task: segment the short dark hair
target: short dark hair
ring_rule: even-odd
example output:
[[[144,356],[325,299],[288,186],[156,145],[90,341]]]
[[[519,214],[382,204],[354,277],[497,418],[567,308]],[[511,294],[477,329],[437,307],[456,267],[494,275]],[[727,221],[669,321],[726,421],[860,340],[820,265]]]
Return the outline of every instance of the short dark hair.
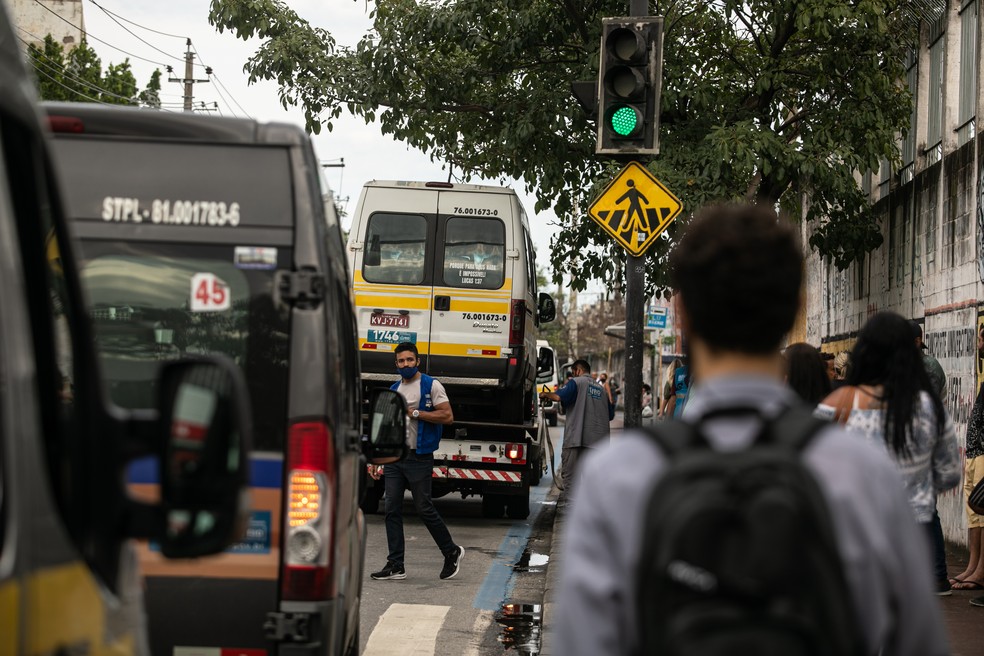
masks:
[[[417,348],[415,344],[411,342],[402,342],[395,347],[394,353],[395,355],[401,352],[405,352],[409,351],[413,352],[415,358],[419,358],[419,353]]]
[[[810,344],[804,343],[795,343],[786,348],[784,356],[787,378],[787,384],[801,399],[814,406],[824,399],[831,391],[831,383],[827,373],[826,366],[820,352]]]
[[[683,306],[690,320],[690,330],[714,350],[726,350],[754,354],[764,354],[778,349],[784,337],[792,327],[800,305],[803,257],[793,229],[781,221],[774,210],[764,205],[742,204],[715,204],[700,210],[670,256],[671,285],[680,293]]]
[[[578,359],[572,363],[571,369],[579,368],[588,373],[592,372],[591,371],[591,367],[588,361],[584,359]]]

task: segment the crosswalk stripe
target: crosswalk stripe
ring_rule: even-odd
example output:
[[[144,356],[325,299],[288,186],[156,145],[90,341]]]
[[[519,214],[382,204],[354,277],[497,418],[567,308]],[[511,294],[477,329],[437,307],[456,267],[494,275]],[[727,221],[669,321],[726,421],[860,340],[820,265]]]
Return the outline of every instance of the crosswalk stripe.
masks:
[[[392,604],[380,618],[368,641],[364,656],[431,656],[435,653],[437,635],[451,606],[405,604]]]

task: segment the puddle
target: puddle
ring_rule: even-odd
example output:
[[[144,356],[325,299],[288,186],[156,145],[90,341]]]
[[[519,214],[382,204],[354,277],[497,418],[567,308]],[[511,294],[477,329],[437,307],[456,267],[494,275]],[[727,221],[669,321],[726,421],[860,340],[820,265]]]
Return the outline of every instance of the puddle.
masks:
[[[521,654],[538,655],[540,650],[542,609],[540,604],[508,603],[502,606],[495,616],[495,621],[500,625],[500,633],[498,640],[505,650],[514,650]]]
[[[528,547],[523,553],[519,560],[513,566],[514,571],[519,572],[536,573],[545,571],[549,559],[548,555],[531,552]]]

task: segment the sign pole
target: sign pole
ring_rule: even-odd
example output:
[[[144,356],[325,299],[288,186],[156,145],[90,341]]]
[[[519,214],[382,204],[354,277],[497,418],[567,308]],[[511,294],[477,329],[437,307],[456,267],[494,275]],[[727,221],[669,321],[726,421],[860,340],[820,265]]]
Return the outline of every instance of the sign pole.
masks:
[[[626,353],[624,379],[624,428],[641,427],[641,415],[644,307],[645,299],[645,256],[628,253],[626,260],[626,330],[625,337]],[[649,16],[649,0],[628,0],[629,16]],[[654,111],[658,114],[658,106]]]

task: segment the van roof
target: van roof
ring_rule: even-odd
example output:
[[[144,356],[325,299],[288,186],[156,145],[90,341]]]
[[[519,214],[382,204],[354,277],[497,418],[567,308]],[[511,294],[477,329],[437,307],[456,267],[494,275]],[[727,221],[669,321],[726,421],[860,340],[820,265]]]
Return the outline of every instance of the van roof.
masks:
[[[491,193],[500,193],[504,194],[515,195],[515,191],[511,188],[491,185],[481,185],[458,183],[449,183],[441,181],[408,181],[386,180],[373,180],[365,183],[365,187],[402,188],[433,190],[450,189],[457,191],[477,191]]]
[[[285,123],[262,123],[252,119],[211,116],[186,112],[171,112],[125,106],[113,106],[90,103],[44,102],[39,105],[49,119],[49,126],[54,132],[66,135],[92,135],[170,139],[186,141],[200,141],[253,144],[299,144],[304,134],[298,126]],[[63,122],[56,124],[52,117],[63,117]]]

